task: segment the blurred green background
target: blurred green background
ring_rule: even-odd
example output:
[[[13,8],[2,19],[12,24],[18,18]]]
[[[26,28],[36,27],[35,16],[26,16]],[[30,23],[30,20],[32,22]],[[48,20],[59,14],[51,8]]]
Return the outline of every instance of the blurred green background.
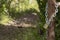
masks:
[[[6,23],[15,19],[19,18],[21,15],[27,14],[31,12],[36,12],[37,13],[40,20],[37,28],[34,29],[34,28],[24,28],[22,30],[26,30],[22,32],[17,32],[18,35],[16,35],[17,37],[16,37],[16,40],[45,40],[46,39],[46,30],[43,28],[43,26],[45,22],[45,6],[46,6],[46,2],[47,2],[47,0],[0,0],[0,24],[1,24],[3,25],[6,24]],[[59,9],[59,12],[57,13],[57,16],[55,17],[56,18],[55,34],[56,34],[56,40],[60,40],[60,9]],[[44,32],[42,33],[43,35],[40,35],[38,32],[41,29]],[[18,35],[24,35],[20,37],[20,36],[18,36]],[[60,0],[57,0],[59,2]],[[27,31],[25,32],[25,31]],[[21,38],[21,39],[20,39]]]

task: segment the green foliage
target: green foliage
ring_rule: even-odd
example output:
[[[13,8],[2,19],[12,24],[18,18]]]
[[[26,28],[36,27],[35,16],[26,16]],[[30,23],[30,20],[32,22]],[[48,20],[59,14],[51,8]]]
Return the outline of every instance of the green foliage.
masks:
[[[56,24],[55,28],[56,40],[60,40],[60,8],[58,8],[59,10],[55,19],[56,19]],[[57,2],[60,2],[60,0],[57,0]]]

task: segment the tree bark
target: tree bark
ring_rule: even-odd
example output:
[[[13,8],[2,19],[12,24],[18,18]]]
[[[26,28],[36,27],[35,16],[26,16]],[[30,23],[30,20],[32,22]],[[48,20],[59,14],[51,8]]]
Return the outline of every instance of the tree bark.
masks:
[[[54,23],[55,20],[53,18],[53,22],[52,20],[48,28],[48,33],[47,40],[55,40],[55,31],[54,33],[55,22]]]
[[[47,40],[55,40],[55,34],[54,29],[55,25],[54,21],[55,21],[53,18],[53,22],[52,20],[48,28],[48,35],[47,33],[48,37],[47,35]],[[55,11],[55,6],[56,0],[48,0],[48,18],[49,20],[51,16]]]

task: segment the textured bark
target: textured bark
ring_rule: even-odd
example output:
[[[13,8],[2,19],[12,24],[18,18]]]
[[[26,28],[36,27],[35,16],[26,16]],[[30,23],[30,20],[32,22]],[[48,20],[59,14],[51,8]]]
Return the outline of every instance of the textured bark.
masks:
[[[51,16],[55,11],[55,2],[56,4],[55,0],[48,0],[48,16],[49,20]]]
[[[54,27],[55,27],[54,18],[53,21],[52,20],[48,28],[48,33],[47,40],[55,40],[55,36]]]
[[[53,18],[53,22],[52,20],[48,28],[48,35],[47,33],[48,37],[47,35],[47,40],[55,40],[55,34],[54,29],[55,25],[54,21],[55,21]],[[48,18],[49,20],[51,16],[55,11],[55,4],[56,0],[48,0]]]

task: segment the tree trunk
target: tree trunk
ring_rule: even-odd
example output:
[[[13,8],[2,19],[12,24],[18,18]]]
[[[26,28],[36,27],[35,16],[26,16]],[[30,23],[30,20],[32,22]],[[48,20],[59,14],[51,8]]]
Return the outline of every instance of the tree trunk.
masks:
[[[48,28],[48,33],[47,40],[55,40],[55,36],[54,27],[55,27],[54,18],[53,21],[52,20]]]
[[[47,40],[55,40],[55,34],[54,29],[55,25],[54,21],[55,21],[53,18],[53,22],[52,20],[48,28],[48,35],[47,33],[48,37],[47,35]],[[51,16],[55,11],[55,4],[56,0],[48,0],[48,18],[49,20]]]

